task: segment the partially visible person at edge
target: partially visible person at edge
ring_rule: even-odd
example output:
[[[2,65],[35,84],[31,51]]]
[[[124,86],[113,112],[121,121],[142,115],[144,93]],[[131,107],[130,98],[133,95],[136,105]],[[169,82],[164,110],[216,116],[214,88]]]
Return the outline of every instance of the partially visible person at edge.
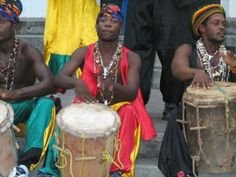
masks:
[[[201,87],[206,89],[212,86],[212,81],[235,81],[236,65],[236,55],[232,52],[227,50],[223,44],[225,37],[225,31],[226,19],[224,10],[222,6],[218,4],[210,4],[202,7],[195,12],[192,17],[192,30],[197,39],[196,45],[184,44],[177,48],[172,65],[172,70],[175,77],[180,80],[186,82],[186,87],[190,85],[193,87]],[[187,146],[181,130],[181,125],[176,122],[177,114],[174,110],[171,114],[172,118],[168,122],[161,148],[158,165],[160,169],[166,177],[177,177],[181,176],[190,177],[194,176],[192,170],[192,161],[189,155]]]
[[[119,160],[117,159],[117,155],[115,155],[114,160],[121,168],[113,164],[110,171],[110,177],[119,177],[123,176],[134,177],[134,165],[140,143],[141,134],[144,140],[150,140],[156,136],[156,132],[148,114],[144,106],[141,94],[139,90],[139,71],[141,63],[139,56],[118,43],[118,39],[122,25],[123,18],[121,14],[120,9],[117,5],[112,4],[108,4],[103,6],[97,17],[96,28],[99,39],[98,41],[86,47],[75,50],[70,61],[65,66],[56,78],[56,84],[59,86],[67,89],[74,88],[77,100],[82,100],[93,103],[100,102],[108,105],[117,111],[121,119],[121,125],[119,133],[119,138],[121,141]],[[73,78],[73,75],[79,66],[83,68],[81,78]],[[136,134],[135,132],[140,132]]]
[[[38,49],[31,45],[19,40],[15,35],[16,27],[19,21],[19,16],[22,10],[22,5],[20,0],[1,0],[0,3],[0,99],[10,104],[14,111],[14,124],[25,123],[26,129],[24,152],[18,156],[18,166],[13,169],[9,177],[27,177],[29,172],[28,169],[35,169],[41,160],[45,155],[53,130],[55,119],[55,111],[54,102],[50,99],[42,96],[54,92],[54,86],[53,75],[45,64],[42,55]],[[38,176],[44,176],[49,167],[47,161],[51,161],[47,157],[45,161],[45,166],[39,170],[43,173],[38,173]]]

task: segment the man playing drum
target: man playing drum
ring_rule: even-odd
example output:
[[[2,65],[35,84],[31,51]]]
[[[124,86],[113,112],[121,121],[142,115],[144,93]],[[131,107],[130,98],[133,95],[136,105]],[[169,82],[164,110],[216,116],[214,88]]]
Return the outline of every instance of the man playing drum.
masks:
[[[177,48],[172,64],[172,71],[174,76],[181,81],[186,82],[186,86],[191,85],[193,87],[197,87],[206,89],[211,87],[213,81],[235,81],[236,65],[236,56],[232,51],[227,51],[223,44],[225,37],[225,29],[226,21],[225,12],[222,6],[218,4],[210,4],[202,7],[195,12],[192,17],[192,27],[195,37],[197,38],[196,45],[184,44]],[[178,116],[176,112],[172,112],[172,117],[173,119],[168,122],[167,128],[162,145],[158,166],[167,177],[181,176],[193,176],[192,169],[192,162],[188,153],[188,149],[180,127],[176,120]],[[175,150],[175,154],[171,154],[173,146]],[[174,143],[170,143],[170,139],[175,139]],[[168,146],[172,146],[168,150]]]
[[[139,56],[118,43],[123,18],[119,7],[112,4],[104,5],[97,17],[96,28],[99,39],[98,41],[86,47],[75,50],[70,61],[65,66],[56,78],[56,83],[57,85],[66,89],[75,88],[75,91],[78,101],[84,101],[91,103],[100,102],[112,107],[113,109],[117,111],[121,119],[121,127],[119,131],[120,146],[119,155],[115,154],[115,162],[111,168],[111,176],[116,177],[125,176],[134,177],[134,163],[137,156],[138,150],[140,143],[140,136],[141,134],[144,140],[149,140],[155,137],[156,133],[150,118],[145,109],[139,88],[139,71],[141,63]],[[80,66],[82,69],[82,74],[81,78],[73,78],[72,76]],[[120,164],[118,166],[114,164]]]
[[[172,71],[175,77],[182,81],[192,80],[191,86],[207,88],[211,86],[211,81],[232,81],[233,78],[236,72],[236,54],[230,51],[227,51],[222,43],[224,42],[225,36],[226,20],[225,13],[223,7],[217,4],[213,4],[211,5],[205,6],[195,12],[192,18],[192,26],[194,35],[198,39],[195,46],[192,46],[188,44],[184,44],[177,49],[175,55],[172,65]]]
[[[16,26],[19,21],[19,16],[22,10],[22,5],[20,0],[1,0],[0,3],[0,99],[3,100],[11,105],[14,111],[14,124],[25,123],[26,127],[26,140],[24,149],[24,153],[19,156],[18,161],[21,165],[13,170],[10,176],[24,177],[28,176],[28,168],[33,169],[37,166],[39,162],[44,156],[47,150],[53,130],[55,119],[55,108],[53,100],[41,96],[54,92],[54,88],[53,75],[45,64],[42,55],[38,49],[16,38],[15,34]],[[49,168],[46,158],[46,166],[40,170],[46,173]],[[39,172],[39,176],[45,174]]]

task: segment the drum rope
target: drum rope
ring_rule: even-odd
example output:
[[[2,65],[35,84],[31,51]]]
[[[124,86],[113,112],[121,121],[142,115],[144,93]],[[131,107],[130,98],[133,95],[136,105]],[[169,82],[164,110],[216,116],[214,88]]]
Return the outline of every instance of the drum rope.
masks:
[[[200,123],[199,108],[197,105],[197,111],[196,109],[197,113],[197,125],[199,128],[197,129],[198,141],[199,150],[198,157],[200,161],[200,156],[202,153],[203,158],[208,166],[212,166],[210,162],[206,157],[205,153],[204,153],[202,148],[203,146],[203,141],[201,135],[201,128],[199,127],[201,127]]]
[[[200,155],[202,155],[205,162],[208,166],[211,166],[209,159],[208,161],[202,148],[203,145],[203,142],[201,136],[201,131],[202,129],[206,129],[206,127],[202,127],[200,124],[199,112],[199,108],[204,108],[204,107],[196,105],[190,104],[186,101],[187,102],[183,101],[183,114],[181,122],[184,126],[182,127],[185,127],[186,121],[185,116],[186,118],[185,109],[186,109],[185,104],[188,104],[196,108],[197,123],[197,127],[190,127],[190,131],[197,130],[197,141],[199,148],[198,154],[195,156],[191,156],[192,160],[192,164],[193,168],[192,170],[195,177],[197,177],[195,167],[196,161],[199,161],[200,159]],[[186,135],[186,127],[184,130],[185,139],[187,140]]]
[[[222,166],[228,162],[230,160],[229,155],[230,151],[229,144],[229,138],[231,130],[230,128],[229,121],[230,118],[229,113],[230,113],[229,106],[229,99],[224,89],[215,83],[214,84],[217,88],[219,92],[223,94],[225,103],[225,112],[226,128],[226,142],[225,144],[226,148],[225,146],[224,158],[221,163],[220,165]]]
[[[200,156],[201,155],[202,155],[205,162],[208,166],[212,166],[210,162],[206,157],[204,152],[203,151],[202,147],[203,145],[203,141],[201,137],[201,129],[205,129],[205,127],[201,127],[200,124],[199,111],[199,107],[197,104],[196,109],[196,115],[197,123],[197,127],[192,128],[192,130],[197,130],[197,141],[199,149],[198,153],[199,154],[195,156],[191,156],[192,160],[192,164],[193,168],[192,170],[195,177],[197,177],[195,167],[196,161],[199,161],[201,159]],[[191,128],[190,129],[191,131]]]
[[[55,164],[56,167],[60,169],[62,169],[63,173],[62,177],[63,176],[65,176],[64,174],[64,170],[63,170],[67,165],[67,160],[66,155],[69,155],[70,166],[69,166],[71,177],[74,177],[72,166],[73,166],[72,152],[69,149],[65,148],[64,140],[65,138],[63,128],[61,134],[62,134],[61,138],[62,136],[62,148],[58,147],[59,146],[54,146],[56,149],[60,151],[59,156],[62,158],[58,158],[58,160]],[[60,159],[62,160],[59,160]]]
[[[124,168],[123,164],[120,159],[120,155],[121,143],[119,139],[117,138],[114,139],[115,143],[114,141],[115,147],[115,154],[117,151],[117,158],[118,162],[115,162],[114,158],[111,156],[109,152],[107,146],[108,148],[109,143],[108,145],[108,140],[106,143],[105,150],[103,152],[102,156],[103,156],[102,160],[105,160],[109,162],[114,164],[116,166],[121,170]],[[103,163],[103,167],[104,169],[104,165]]]
[[[119,133],[118,131],[117,138],[116,140],[115,138],[115,146],[117,154],[117,158],[119,164],[121,164],[116,166],[120,169],[124,169],[124,166],[122,162],[121,163],[120,154],[122,146],[121,139],[118,138],[119,134]]]
[[[85,155],[84,156],[85,146],[85,137],[83,133],[82,138],[82,152],[81,156],[82,154],[82,159],[84,159]],[[83,164],[84,160],[81,160],[80,163],[81,168],[79,168],[79,173],[81,177],[83,174],[83,170],[82,170],[83,168]]]
[[[110,162],[109,159],[113,160],[111,156],[108,151],[108,137],[107,137],[105,145],[105,149],[102,154],[102,158],[103,162],[105,160],[107,160],[107,162]],[[103,175],[105,167],[105,163],[104,162],[102,166],[101,177],[103,177]]]

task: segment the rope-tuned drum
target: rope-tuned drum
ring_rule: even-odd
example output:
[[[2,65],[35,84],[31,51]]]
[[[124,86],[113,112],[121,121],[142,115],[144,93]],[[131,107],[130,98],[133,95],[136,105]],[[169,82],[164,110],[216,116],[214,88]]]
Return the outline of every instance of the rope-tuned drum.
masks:
[[[110,167],[113,161],[113,157],[115,149],[117,143],[117,138],[116,134],[120,125],[120,119],[117,113],[109,108],[109,107],[99,103],[93,104],[81,103],[77,103],[68,106],[64,108],[58,113],[57,118],[57,124],[60,130],[60,132],[56,135],[58,143],[56,147],[59,151],[59,159],[56,165],[60,168],[61,176],[64,177],[105,177],[109,176]]]
[[[188,87],[183,97],[183,116],[180,122],[184,123],[184,133],[189,149],[193,161],[193,165],[198,167],[199,172],[214,173],[229,173],[236,172],[236,102],[236,83],[224,82],[214,82],[212,87],[209,89],[201,89]],[[193,169],[194,173],[195,169]]]

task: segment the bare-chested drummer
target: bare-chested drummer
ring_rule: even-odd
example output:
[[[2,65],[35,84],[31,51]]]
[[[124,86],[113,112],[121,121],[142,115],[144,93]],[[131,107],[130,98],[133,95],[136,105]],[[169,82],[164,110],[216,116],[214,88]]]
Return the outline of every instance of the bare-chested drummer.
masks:
[[[10,176],[13,177],[27,177],[29,168],[33,169],[44,156],[53,130],[53,123],[54,119],[52,117],[55,108],[53,101],[43,96],[54,91],[54,86],[53,75],[45,64],[41,53],[33,46],[19,40],[15,37],[16,26],[19,21],[19,16],[22,10],[22,3],[18,0],[1,0],[0,3],[0,99],[10,103],[14,111],[14,123],[16,124],[24,122],[26,126],[26,140],[24,149],[24,153],[19,156],[18,161],[19,166],[13,170]],[[42,168],[38,174],[38,176],[42,176],[46,174],[49,176],[56,175],[48,164],[50,160],[46,160],[45,167]]]

